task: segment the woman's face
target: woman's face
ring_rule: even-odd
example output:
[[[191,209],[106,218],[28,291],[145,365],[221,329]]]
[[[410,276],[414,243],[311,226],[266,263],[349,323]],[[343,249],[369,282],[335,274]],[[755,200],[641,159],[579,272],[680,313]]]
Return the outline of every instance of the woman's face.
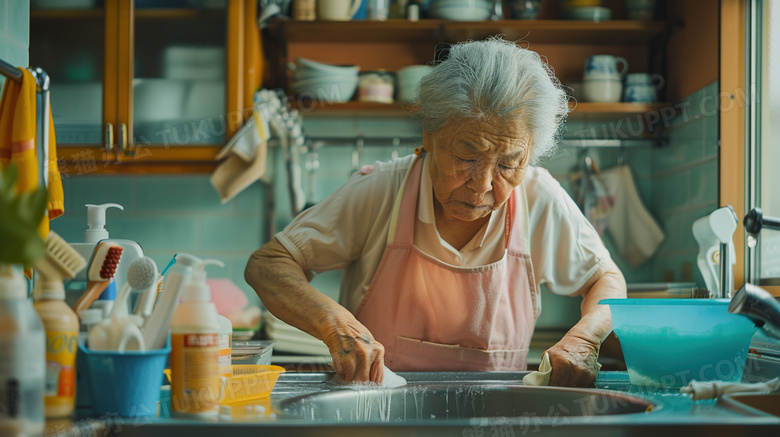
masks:
[[[430,171],[436,203],[434,207],[438,214],[442,212],[447,219],[470,222],[485,217],[505,203],[511,193],[522,181],[531,157],[531,133],[515,120],[491,120],[456,120],[432,134],[424,133],[424,147],[432,161]]]

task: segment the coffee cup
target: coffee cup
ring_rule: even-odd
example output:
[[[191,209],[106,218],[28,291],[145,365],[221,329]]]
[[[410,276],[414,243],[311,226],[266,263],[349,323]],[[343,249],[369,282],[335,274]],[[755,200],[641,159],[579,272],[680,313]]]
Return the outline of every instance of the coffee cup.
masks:
[[[361,5],[361,0],[317,0],[317,13],[318,19],[328,21],[350,21]]]
[[[660,90],[664,86],[665,82],[663,78],[660,74],[638,73],[630,73],[625,76],[625,83],[626,87],[633,85],[646,85],[654,87],[656,90]]]
[[[623,85],[621,80],[617,79],[588,79],[583,82],[582,95],[586,102],[605,103],[619,102],[621,100]]]
[[[628,69],[628,63],[625,58],[609,55],[592,55],[585,61],[584,80],[602,79],[609,80],[620,80]]]
[[[624,102],[641,103],[655,103],[657,100],[656,89],[653,85],[645,84],[633,84],[629,85],[627,84],[625,88]]]

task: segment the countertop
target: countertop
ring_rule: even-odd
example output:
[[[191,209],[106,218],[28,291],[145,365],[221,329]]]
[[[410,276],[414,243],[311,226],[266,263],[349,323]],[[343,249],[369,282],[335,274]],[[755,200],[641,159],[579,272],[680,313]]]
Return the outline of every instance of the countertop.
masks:
[[[601,416],[569,417],[556,413],[554,406],[550,407],[549,414],[530,417],[505,417],[429,420],[412,420],[399,423],[344,423],[336,420],[288,418],[276,411],[280,403],[297,396],[333,390],[333,386],[327,383],[332,374],[320,372],[287,372],[280,377],[270,397],[254,406],[232,407],[229,411],[223,407],[220,416],[206,420],[158,418],[130,419],[106,416],[99,421],[89,419],[76,422],[70,430],[62,425],[57,429],[49,428],[47,435],[91,435],[156,436],[185,435],[189,437],[228,435],[232,437],[251,436],[310,436],[315,435],[343,437],[347,435],[408,436],[508,437],[535,434],[567,436],[652,435],[777,435],[780,431],[780,419],[772,416],[747,416],[725,408],[715,401],[693,401],[675,389],[649,389],[630,385],[626,372],[602,372],[596,382],[597,389],[622,392],[649,400],[655,404],[652,412]],[[526,372],[459,372],[455,373],[398,373],[409,380],[409,387],[433,382],[457,385],[459,381],[477,381],[481,384],[510,386],[519,385]]]

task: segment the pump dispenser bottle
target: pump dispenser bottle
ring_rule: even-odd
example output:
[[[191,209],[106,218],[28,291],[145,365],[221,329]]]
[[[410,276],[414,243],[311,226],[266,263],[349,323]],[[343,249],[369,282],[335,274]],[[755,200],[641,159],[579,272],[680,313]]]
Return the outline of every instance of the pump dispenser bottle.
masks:
[[[115,289],[121,289],[126,281],[126,273],[129,266],[134,260],[144,256],[143,251],[138,243],[131,240],[110,238],[108,229],[106,227],[106,211],[110,208],[124,209],[122,205],[115,203],[107,203],[103,204],[86,204],[87,210],[87,228],[84,233],[84,242],[70,244],[82,257],[88,260],[92,259],[92,255],[98,243],[105,240],[118,244],[123,247],[122,257],[114,275]],[[87,268],[76,276],[74,280],[65,284],[65,288],[68,293],[68,303],[73,304],[76,298],[86,290]],[[113,301],[113,297],[104,291],[98,299],[100,301]],[[106,310],[104,302],[102,309]],[[110,302],[108,310],[110,312]]]
[[[219,369],[219,341],[220,325],[217,310],[211,299],[210,289],[206,282],[205,266],[210,265],[224,266],[223,262],[211,259],[203,260],[188,256],[194,259],[191,276],[184,281],[181,300],[171,320],[171,407],[176,416],[209,416],[216,415],[221,389],[221,381]]]

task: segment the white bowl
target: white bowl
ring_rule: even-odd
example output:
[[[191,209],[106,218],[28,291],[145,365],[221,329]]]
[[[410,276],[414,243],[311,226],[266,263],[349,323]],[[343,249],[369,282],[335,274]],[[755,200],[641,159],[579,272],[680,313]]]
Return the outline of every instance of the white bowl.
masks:
[[[571,19],[578,20],[584,20],[597,22],[610,20],[612,12],[610,8],[595,6],[583,6],[581,7],[574,7],[569,12]]]
[[[321,70],[313,69],[304,69],[292,71],[291,76],[293,81],[317,79],[326,79],[334,77],[345,78],[357,78],[359,73],[355,72],[354,75],[350,70],[349,72],[341,73],[326,72]]]
[[[183,111],[183,118],[190,120],[197,120],[223,114],[226,109],[226,85],[224,81],[214,80],[201,80],[197,81],[191,81],[187,94]]]
[[[623,86],[621,80],[606,80],[598,79],[596,80],[587,80],[583,81],[582,94],[586,102],[604,103],[619,102],[621,99]]]
[[[435,18],[457,21],[480,21],[488,19],[491,15],[489,2],[482,0],[440,0],[432,2],[428,12]]]
[[[293,65],[295,66],[294,70],[299,71],[318,71],[323,73],[340,74],[338,75],[351,74],[358,74],[360,67],[357,65],[346,66],[321,63],[304,58],[298,57]]]
[[[320,101],[332,103],[339,103],[349,101],[355,93],[359,82],[357,77],[345,76],[332,76],[327,78],[322,78],[293,81],[291,85],[293,92],[301,98],[308,98]]]

